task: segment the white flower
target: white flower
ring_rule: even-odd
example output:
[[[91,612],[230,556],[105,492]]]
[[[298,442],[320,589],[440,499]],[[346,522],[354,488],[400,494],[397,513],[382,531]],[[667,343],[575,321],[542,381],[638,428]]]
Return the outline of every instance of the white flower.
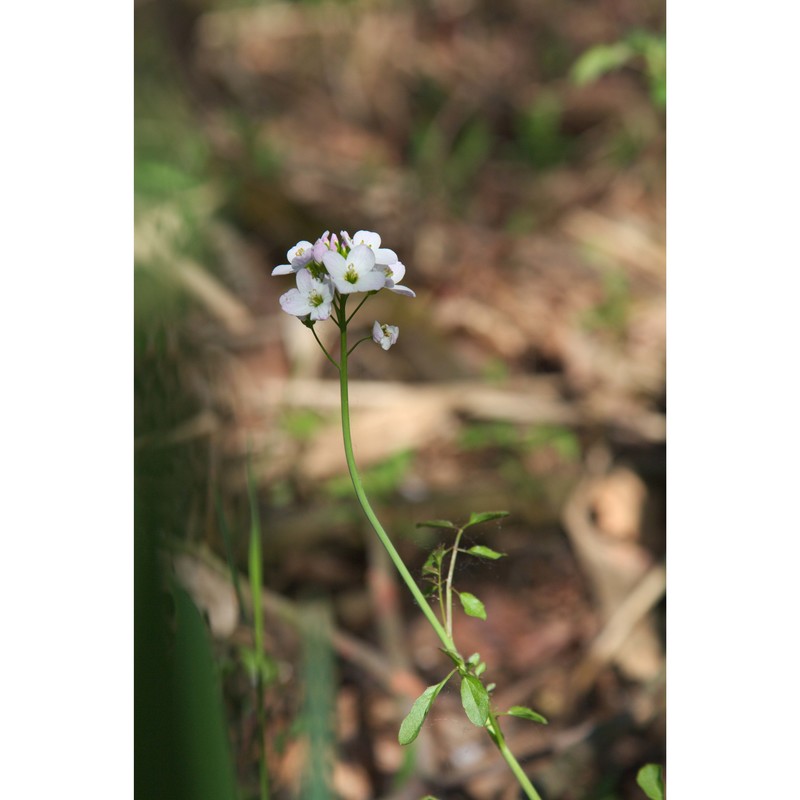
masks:
[[[399,335],[399,327],[386,324],[381,324],[375,320],[372,331],[372,339],[386,351],[397,342]]]
[[[274,276],[288,274],[293,272],[297,272],[308,264],[311,260],[314,254],[314,246],[309,242],[304,240],[299,242],[287,252],[287,259],[289,263],[274,268],[271,274]]]
[[[374,270],[385,274],[385,280],[384,287],[395,293],[411,297],[416,297],[415,292],[408,287],[398,285],[404,276],[406,271],[405,267],[399,260],[389,265],[376,265]]]
[[[330,317],[333,298],[333,290],[328,279],[316,280],[307,269],[302,269],[297,272],[297,288],[288,291],[280,297],[280,305],[286,313],[300,317],[309,316],[313,320],[324,320]]]
[[[377,265],[391,265],[397,262],[398,258],[395,252],[390,249],[380,247],[381,241],[379,234],[370,231],[360,230],[351,237],[352,246],[364,245],[370,248],[373,252],[375,256],[375,261]]]
[[[385,286],[385,274],[373,270],[375,263],[375,257],[371,249],[364,245],[357,245],[351,250],[346,259],[337,252],[329,251],[323,255],[323,262],[332,278],[337,290],[343,294],[358,292],[377,291]]]

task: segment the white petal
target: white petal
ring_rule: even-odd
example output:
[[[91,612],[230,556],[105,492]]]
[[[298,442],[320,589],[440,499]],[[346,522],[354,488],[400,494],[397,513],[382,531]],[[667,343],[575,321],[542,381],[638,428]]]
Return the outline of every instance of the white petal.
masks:
[[[391,278],[395,284],[400,283],[405,275],[406,269],[402,262],[397,261],[396,263],[391,263],[390,268],[392,273]]]
[[[377,233],[369,231],[360,230],[353,235],[351,239],[353,246],[364,245],[376,250],[380,248],[381,238]]]
[[[273,276],[283,275],[288,274],[292,274],[295,270],[290,263],[285,265],[281,265],[274,268],[271,274]]]
[[[359,276],[372,270],[375,265],[375,256],[372,250],[367,245],[358,245],[350,251],[347,261],[348,265],[352,264]]]
[[[308,295],[314,288],[315,281],[308,269],[303,269],[298,271],[296,281],[297,287],[303,295]]]
[[[383,335],[382,329],[380,323],[376,320],[374,323],[372,331],[372,338],[376,343],[380,343],[381,339]]]
[[[323,255],[323,263],[334,280],[338,277],[341,278],[347,270],[347,264],[344,258],[338,253],[330,251]]]
[[[391,291],[398,294],[405,296],[412,297],[416,297],[415,292],[408,287],[399,285],[397,285],[390,287],[386,287]]]
[[[375,271],[370,271],[360,276],[358,280],[354,286],[354,291],[371,291],[378,290],[384,287],[385,281],[385,277],[382,273]]]
[[[291,289],[280,297],[279,301],[282,308],[286,313],[297,316],[303,316],[310,313],[312,309],[307,299],[301,292],[296,289]]]
[[[375,250],[376,264],[391,265],[393,268],[398,259],[396,253],[392,250],[387,248],[380,248]]]

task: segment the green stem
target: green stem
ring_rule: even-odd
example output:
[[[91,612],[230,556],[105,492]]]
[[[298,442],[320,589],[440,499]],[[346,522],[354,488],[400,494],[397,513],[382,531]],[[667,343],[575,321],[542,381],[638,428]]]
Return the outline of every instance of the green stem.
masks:
[[[532,784],[519,763],[508,747],[499,725],[496,716],[491,710],[486,724],[491,737],[496,745],[501,754],[511,769],[529,800],[542,800],[540,796]]]
[[[339,311],[341,343],[340,379],[342,426],[345,455],[349,472],[357,498],[364,512],[405,583],[446,649],[457,652],[451,637],[444,629],[395,548],[391,540],[377,518],[365,493],[356,465],[352,445],[350,425],[347,363],[348,353],[347,338],[346,297],[343,296]]]
[[[348,357],[346,301],[348,296],[342,296],[336,311],[341,340],[340,345],[341,358],[339,366],[343,439],[346,460],[356,496],[365,514],[411,593],[446,649],[458,655],[462,667],[466,669],[465,663],[458,652],[452,637],[452,584],[455,562],[463,529],[457,534],[450,562],[446,588],[447,596],[446,629],[440,622],[399,555],[388,535],[377,518],[366,495],[356,466],[352,444],[350,424],[347,362]],[[487,731],[514,775],[529,800],[542,800],[506,743],[494,712],[490,711],[486,724]],[[439,601],[441,605],[443,599],[439,588]]]
[[[452,587],[456,560],[461,537],[465,528],[460,528],[457,533],[451,554],[448,575],[446,582],[446,603],[447,607],[446,614],[446,627],[448,635],[452,638]]]

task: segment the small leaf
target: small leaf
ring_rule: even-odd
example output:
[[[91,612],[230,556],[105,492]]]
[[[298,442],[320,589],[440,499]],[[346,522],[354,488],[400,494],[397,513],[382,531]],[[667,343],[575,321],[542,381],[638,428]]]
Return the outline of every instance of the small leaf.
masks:
[[[521,706],[512,706],[508,711],[503,713],[507,715],[530,720],[542,724],[549,724],[546,718],[529,708]]]
[[[640,769],[637,775],[637,783],[650,800],[664,800],[665,796],[662,774],[662,766],[655,764],[647,764]]]
[[[480,662],[480,655],[478,652],[474,652],[467,660],[467,663],[474,666]]]
[[[482,675],[486,670],[487,666],[485,662],[480,662],[474,670],[474,675],[478,676]]]
[[[465,551],[467,554],[490,559],[495,560],[506,556],[506,554],[495,551],[490,548],[481,545],[477,545],[471,547]]]
[[[420,522],[416,524],[417,529],[418,528],[426,527],[431,528],[437,528],[456,529],[456,526],[451,522],[447,520],[427,520],[429,521]]]
[[[464,526],[465,530],[468,527],[485,522],[506,517],[509,516],[509,512],[505,511],[490,511],[488,512],[472,512],[469,520]]]
[[[398,740],[401,745],[407,745],[415,740],[428,713],[434,701],[450,676],[438,684],[428,687],[414,703],[409,713],[403,721],[398,734]]]
[[[432,574],[439,575],[441,570],[441,565],[444,555],[445,550],[441,545],[431,552],[422,568],[423,574]]]
[[[477,597],[470,593],[466,592],[460,592],[459,596],[462,606],[467,615],[485,620],[487,618],[484,605]]]
[[[472,675],[462,675],[461,692],[462,705],[468,717],[473,724],[480,727],[484,726],[489,714],[489,694],[479,679]]]

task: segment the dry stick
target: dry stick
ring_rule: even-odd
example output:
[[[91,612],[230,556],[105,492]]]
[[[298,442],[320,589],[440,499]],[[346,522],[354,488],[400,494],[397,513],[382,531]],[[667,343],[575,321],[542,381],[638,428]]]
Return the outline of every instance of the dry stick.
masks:
[[[666,572],[662,564],[652,567],[610,617],[600,632],[593,641],[585,658],[578,666],[572,676],[573,691],[576,696],[580,696],[589,689],[604,666],[613,659],[625,643],[628,637],[640,620],[644,618],[660,600],[666,590]]]

